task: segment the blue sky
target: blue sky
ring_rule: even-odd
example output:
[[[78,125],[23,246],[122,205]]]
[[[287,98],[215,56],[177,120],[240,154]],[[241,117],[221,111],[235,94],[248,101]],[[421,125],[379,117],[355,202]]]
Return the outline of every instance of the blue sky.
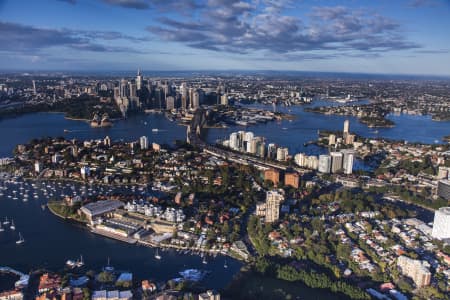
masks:
[[[139,67],[145,70],[285,70],[409,74],[450,75],[450,0],[311,0],[65,0],[0,0],[0,69],[8,70],[133,70]]]

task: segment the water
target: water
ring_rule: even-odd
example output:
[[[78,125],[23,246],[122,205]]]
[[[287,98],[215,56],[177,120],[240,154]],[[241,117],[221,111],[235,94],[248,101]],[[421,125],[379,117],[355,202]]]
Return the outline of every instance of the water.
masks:
[[[116,121],[112,127],[108,128],[91,128],[88,122],[68,120],[64,118],[64,115],[59,113],[33,113],[9,119],[0,120],[0,135],[3,141],[0,144],[0,156],[11,156],[12,151],[17,144],[29,142],[31,139],[45,137],[49,136],[56,137],[62,136],[68,139],[102,139],[107,135],[113,140],[123,139],[127,141],[137,140],[142,136],[148,136],[150,141],[162,144],[173,144],[175,140],[180,139],[185,140],[186,136],[186,132],[185,127],[178,126],[175,122],[168,121],[164,114],[145,114],[132,116],[125,120]],[[158,132],[152,132],[154,128],[158,129]],[[68,132],[64,132],[65,128]]]
[[[62,270],[67,259],[76,259],[82,253],[88,269],[98,270],[106,264],[107,258],[111,257],[111,264],[118,269],[130,270],[138,278],[148,278],[160,281],[164,281],[178,276],[179,271],[189,268],[205,269],[213,271],[202,283],[211,288],[223,288],[242,265],[238,261],[227,259],[228,269],[223,269],[225,257],[210,258],[208,265],[203,265],[199,256],[182,255],[172,251],[160,252],[164,258],[160,261],[154,260],[154,249],[131,245],[92,234],[84,228],[62,220],[41,209],[41,204],[45,202],[44,198],[35,199],[31,197],[28,202],[7,198],[6,194],[0,198],[0,218],[6,216],[14,218],[17,230],[0,232],[0,266],[7,265],[24,272],[43,267],[53,270]],[[86,122],[66,120],[62,114],[34,113],[14,118],[0,120],[0,156],[10,156],[16,144],[25,143],[34,138],[50,136],[63,136],[67,138],[88,139],[104,138],[107,134],[113,139],[136,140],[143,135],[149,136],[151,142],[172,144],[176,139],[185,140],[185,128],[167,120],[163,114],[140,115],[116,122],[112,128],[91,128]],[[291,121],[270,122],[246,128],[258,135],[265,136],[268,142],[272,142],[289,148],[290,153],[305,152],[309,154],[316,154],[326,150],[313,146],[303,146],[306,142],[316,140],[318,130],[341,130],[346,116],[330,116],[305,112],[303,106],[277,107],[278,111],[286,112],[291,111],[297,118]],[[393,116],[389,116],[396,124],[395,128],[378,129],[378,133],[357,121],[355,117],[349,117],[351,132],[367,137],[381,137],[431,143],[450,133],[450,122],[436,122],[425,116]],[[225,129],[209,129],[206,134],[207,142],[214,142],[219,138],[224,138],[234,131],[245,129],[239,125]],[[20,230],[27,242],[19,246],[15,244]],[[318,101],[314,105],[330,104],[328,102]],[[264,107],[271,110],[271,106],[250,105],[253,107]],[[151,128],[159,128],[159,133],[153,133]],[[64,134],[64,128],[70,131]]]
[[[137,279],[150,279],[158,281],[165,281],[179,276],[178,272],[190,268],[213,271],[200,283],[211,288],[223,288],[239,270],[243,263],[229,258],[226,259],[228,268],[224,268],[225,256],[207,257],[208,265],[203,264],[199,256],[180,254],[173,250],[159,251],[163,260],[155,260],[155,249],[133,245],[96,235],[88,231],[84,226],[63,220],[51,214],[48,209],[42,210],[41,205],[47,202],[41,190],[37,188],[39,199],[33,199],[32,194],[35,190],[29,185],[25,183],[25,189],[29,189],[29,200],[24,203],[18,191],[18,200],[6,197],[13,194],[14,190],[19,190],[20,185],[14,185],[8,184],[8,189],[0,199],[0,221],[3,222],[6,215],[9,220],[14,219],[16,230],[12,230],[4,224],[5,231],[0,233],[0,266],[9,266],[22,272],[27,273],[32,270],[43,268],[56,271],[63,270],[67,259],[76,259],[83,255],[86,270],[98,270],[107,265],[108,256],[116,270],[124,270],[131,271]],[[64,190],[56,185],[54,195],[67,194],[71,191],[71,187],[63,186]],[[20,232],[25,239],[25,243],[16,245]]]
[[[382,137],[390,139],[400,140],[404,139],[410,142],[434,143],[436,139],[441,142],[443,136],[450,134],[450,121],[444,122],[433,121],[430,116],[390,115],[387,117],[395,122],[396,126],[392,128],[386,128],[372,129],[359,122],[356,117],[319,114],[303,111],[307,107],[312,107],[326,105],[346,105],[341,103],[326,101],[315,101],[312,105],[296,106],[287,107],[277,106],[276,111],[291,114],[297,117],[293,120],[283,120],[275,122],[262,123],[254,126],[242,127],[244,126],[231,126],[227,128],[218,128],[208,129],[206,136],[206,140],[210,143],[214,143],[218,140],[228,138],[231,133],[236,131],[243,130],[254,132],[255,136],[264,136],[266,139],[266,144],[273,143],[288,148],[291,155],[302,152],[311,155],[316,155],[325,153],[329,150],[313,145],[306,145],[304,144],[318,139],[318,130],[343,130],[343,123],[347,118],[350,122],[350,132],[354,133],[361,136],[371,138]],[[273,111],[273,107],[269,105],[252,104],[244,107],[260,108]],[[357,160],[353,169],[369,169],[362,161]],[[363,104],[368,103],[368,101],[359,101],[358,104]]]

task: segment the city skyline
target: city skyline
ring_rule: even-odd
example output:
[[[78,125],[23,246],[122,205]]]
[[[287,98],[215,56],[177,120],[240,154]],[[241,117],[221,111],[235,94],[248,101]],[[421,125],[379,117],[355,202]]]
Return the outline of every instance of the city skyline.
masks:
[[[437,0],[406,0],[393,3],[386,1],[289,1],[258,1],[186,0],[182,1],[134,0],[121,0],[85,1],[81,0],[27,1],[5,1],[0,1],[0,42],[0,61],[3,70],[24,70],[28,71],[51,70],[128,70],[140,67],[145,70],[169,71],[180,70],[273,70],[430,75],[450,75],[449,71],[444,62],[450,60],[450,43],[446,33],[450,21],[447,17],[450,10],[449,2]]]

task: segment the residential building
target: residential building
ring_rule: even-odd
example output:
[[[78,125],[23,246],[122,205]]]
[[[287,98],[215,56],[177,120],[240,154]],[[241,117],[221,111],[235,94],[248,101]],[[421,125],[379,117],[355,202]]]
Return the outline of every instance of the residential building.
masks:
[[[397,260],[397,266],[401,269],[401,273],[409,277],[413,280],[417,287],[429,286],[431,279],[431,273],[429,269],[428,263],[425,261],[417,260],[404,256],[400,256]]]

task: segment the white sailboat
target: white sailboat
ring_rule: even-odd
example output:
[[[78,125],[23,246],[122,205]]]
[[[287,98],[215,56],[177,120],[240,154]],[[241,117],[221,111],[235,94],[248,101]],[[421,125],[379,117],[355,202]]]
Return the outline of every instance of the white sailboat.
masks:
[[[8,225],[10,223],[7,217],[5,217],[5,221],[3,223],[4,225]]]
[[[11,222],[10,228],[11,230],[15,230],[16,229],[13,219]]]
[[[18,245],[24,243],[25,241],[23,237],[19,231],[19,240],[16,241],[16,245],[17,243]]]
[[[159,260],[161,260],[162,257],[160,256],[158,252],[158,248],[156,248],[155,258]]]
[[[76,262],[76,266],[79,267],[85,266],[84,265],[83,257],[84,256],[80,255],[80,259]]]
[[[1,224],[1,221],[0,224],[0,232],[3,232],[4,230],[4,229]]]

